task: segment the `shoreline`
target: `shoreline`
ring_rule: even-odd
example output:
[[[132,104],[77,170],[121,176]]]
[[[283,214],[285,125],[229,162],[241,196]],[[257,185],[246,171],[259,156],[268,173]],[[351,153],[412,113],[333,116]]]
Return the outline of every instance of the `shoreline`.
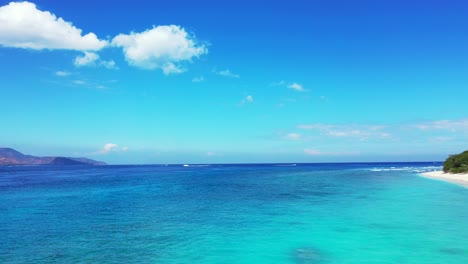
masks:
[[[459,174],[447,173],[446,173],[442,171],[433,171],[429,172],[421,173],[419,175],[426,178],[443,181],[455,184],[468,188],[468,173]]]

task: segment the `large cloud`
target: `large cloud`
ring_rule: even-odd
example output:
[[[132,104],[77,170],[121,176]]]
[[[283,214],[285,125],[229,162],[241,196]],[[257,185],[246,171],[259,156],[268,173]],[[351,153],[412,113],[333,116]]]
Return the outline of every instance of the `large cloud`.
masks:
[[[189,61],[193,58],[207,53],[207,48],[203,45],[197,44],[193,36],[190,36],[182,27],[175,25],[169,26],[158,26],[140,33],[120,34],[112,40],[112,44],[118,47],[122,47],[124,52],[125,57],[129,64],[138,67],[148,69],[162,69],[165,74],[178,73],[183,71],[179,62]]]
[[[86,51],[93,50],[98,50],[106,46],[108,42],[104,40],[99,40],[93,32],[82,36],[82,30],[77,28],[70,22],[65,21],[61,18],[58,18],[53,14],[47,11],[42,11],[37,9],[34,3],[26,2],[12,2],[7,5],[0,7],[0,45],[8,47],[25,48],[40,50],[43,49],[60,49]]]

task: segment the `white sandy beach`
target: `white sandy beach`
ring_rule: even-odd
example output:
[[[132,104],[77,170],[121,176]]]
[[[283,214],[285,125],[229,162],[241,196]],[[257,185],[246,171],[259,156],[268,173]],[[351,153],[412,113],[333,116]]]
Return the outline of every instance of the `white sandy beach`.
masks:
[[[439,180],[448,182],[460,185],[465,187],[468,188],[468,173],[460,174],[445,173],[442,171],[433,171],[431,172],[427,172],[419,174],[424,177]]]

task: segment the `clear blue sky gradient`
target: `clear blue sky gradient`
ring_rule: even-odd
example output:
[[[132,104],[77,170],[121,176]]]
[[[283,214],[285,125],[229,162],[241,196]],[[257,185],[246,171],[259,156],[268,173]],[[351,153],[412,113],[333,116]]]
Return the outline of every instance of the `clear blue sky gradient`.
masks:
[[[134,1],[34,1],[38,9],[50,12],[88,33],[93,32],[101,39],[110,39],[121,33],[139,32],[161,25],[179,25],[207,47],[208,53],[185,64],[186,72],[166,75],[160,70],[145,70],[128,65],[120,48],[105,48],[97,52],[103,60],[115,60],[118,70],[103,67],[74,67],[73,60],[82,52],[59,50],[36,50],[0,47],[0,104],[2,111],[0,134],[0,146],[12,147],[25,153],[44,155],[84,156],[113,163],[192,163],[409,161],[443,160],[446,156],[468,148],[468,1],[228,1]],[[240,78],[222,76],[215,73],[227,69]],[[103,146],[110,143],[118,145],[113,151],[102,151]],[[301,84],[305,91],[297,91],[287,87],[294,83]],[[57,71],[68,71],[70,76],[55,76]],[[201,83],[192,81],[203,76]],[[0,1],[2,7],[10,1]]]

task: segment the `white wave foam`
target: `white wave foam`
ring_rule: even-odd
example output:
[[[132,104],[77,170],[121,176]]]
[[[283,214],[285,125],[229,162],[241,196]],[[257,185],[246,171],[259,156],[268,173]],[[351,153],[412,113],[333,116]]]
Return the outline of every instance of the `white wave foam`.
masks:
[[[400,167],[402,168],[394,167],[376,167],[368,169],[369,171],[378,172],[401,171],[412,172],[420,173],[434,171],[438,171],[442,169],[442,166],[431,166],[413,167],[408,166],[406,167]]]

